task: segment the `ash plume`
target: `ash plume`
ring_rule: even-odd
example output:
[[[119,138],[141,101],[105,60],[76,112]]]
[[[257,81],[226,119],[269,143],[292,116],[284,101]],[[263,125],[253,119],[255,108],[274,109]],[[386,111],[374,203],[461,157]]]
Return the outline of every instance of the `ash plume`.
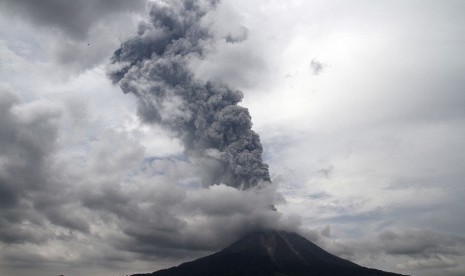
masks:
[[[204,56],[210,44],[217,39],[203,20],[206,14],[215,8],[218,2],[214,0],[206,1],[185,0],[179,1],[154,2],[150,4],[149,21],[141,24],[137,36],[123,43],[113,56],[109,68],[109,75],[113,82],[119,84],[124,93],[131,93],[138,97],[138,114],[144,122],[162,125],[181,138],[187,155],[201,160],[207,175],[203,181],[205,186],[222,183],[241,189],[247,189],[255,186],[262,182],[269,183],[270,178],[267,164],[263,163],[262,156],[263,149],[259,137],[252,129],[251,117],[247,109],[238,105],[243,97],[242,92],[231,88],[221,83],[196,79],[189,65],[190,59]]]

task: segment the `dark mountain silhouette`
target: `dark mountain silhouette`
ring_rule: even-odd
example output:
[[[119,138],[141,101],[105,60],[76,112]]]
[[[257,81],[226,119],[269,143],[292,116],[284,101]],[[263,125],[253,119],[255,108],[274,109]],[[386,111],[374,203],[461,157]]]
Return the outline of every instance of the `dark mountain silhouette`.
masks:
[[[214,254],[189,262],[184,263],[176,267],[157,271],[149,274],[137,274],[132,276],[150,275],[155,276],[401,276],[397,274],[363,267],[349,261],[330,254],[298,234],[280,231],[262,231],[249,234],[228,247]]]

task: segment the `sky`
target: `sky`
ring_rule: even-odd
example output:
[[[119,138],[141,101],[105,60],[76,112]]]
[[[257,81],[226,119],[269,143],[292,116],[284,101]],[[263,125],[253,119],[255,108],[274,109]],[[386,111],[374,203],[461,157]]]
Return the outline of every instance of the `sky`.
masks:
[[[465,184],[465,54],[465,1],[408,1],[224,0],[215,4],[198,0],[194,8],[187,9],[188,1],[63,0],[59,1],[0,0],[0,219],[0,275],[120,275],[153,271],[209,254],[230,244],[248,231],[271,228],[297,232],[332,253],[362,265],[399,273],[424,276],[465,274]],[[240,124],[252,138],[259,169],[269,169],[270,182],[265,171],[246,188],[244,180],[233,173],[246,166],[224,169],[229,177],[217,174],[230,147],[213,145],[210,138],[190,139],[191,129],[181,128],[183,121],[197,119],[188,99],[177,88],[195,87],[196,91],[216,91],[217,98],[233,97],[232,104],[237,116],[215,115],[215,132],[224,124]],[[170,33],[169,26],[182,29],[182,42],[162,50],[149,48]],[[186,78],[177,76],[169,86],[173,72],[161,79],[161,67],[179,65]],[[156,89],[166,90],[170,97],[153,97]],[[213,130],[207,126],[199,132]]]

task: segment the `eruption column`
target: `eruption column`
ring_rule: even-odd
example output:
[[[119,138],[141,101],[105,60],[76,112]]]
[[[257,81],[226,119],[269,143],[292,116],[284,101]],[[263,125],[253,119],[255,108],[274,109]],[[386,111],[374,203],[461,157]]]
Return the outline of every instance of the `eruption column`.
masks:
[[[217,1],[204,1],[187,0],[179,1],[153,2],[150,7],[150,20],[140,25],[137,36],[123,43],[112,57],[109,74],[113,82],[119,84],[124,93],[132,93],[138,97],[138,113],[143,121],[162,125],[180,137],[184,145],[186,154],[204,160],[206,174],[204,185],[210,185],[222,183],[241,189],[247,189],[263,182],[270,182],[268,167],[262,160],[262,147],[259,137],[252,129],[251,117],[247,109],[237,105],[243,97],[242,92],[230,88],[223,84],[210,81],[205,82],[196,79],[188,65],[191,58],[195,57],[200,58],[204,55],[207,45],[216,39],[202,22],[202,18],[217,5]]]

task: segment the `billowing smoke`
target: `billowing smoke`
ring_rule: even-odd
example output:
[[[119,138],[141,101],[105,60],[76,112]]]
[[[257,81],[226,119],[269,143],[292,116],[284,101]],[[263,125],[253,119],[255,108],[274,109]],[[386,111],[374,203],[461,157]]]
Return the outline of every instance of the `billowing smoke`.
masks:
[[[137,36],[123,43],[113,56],[109,74],[114,83],[118,83],[125,93],[133,93],[139,99],[138,112],[144,122],[160,124],[181,138],[187,155],[200,160],[208,173],[203,180],[205,186],[222,183],[241,189],[247,189],[262,183],[270,182],[268,167],[262,160],[262,147],[259,137],[252,129],[251,117],[247,109],[237,105],[243,97],[243,93],[218,82],[197,80],[189,66],[190,59],[204,56],[209,46],[216,39],[203,19],[208,12],[215,8],[217,1],[178,0],[180,1],[153,2],[150,6],[150,20],[140,25]]]

